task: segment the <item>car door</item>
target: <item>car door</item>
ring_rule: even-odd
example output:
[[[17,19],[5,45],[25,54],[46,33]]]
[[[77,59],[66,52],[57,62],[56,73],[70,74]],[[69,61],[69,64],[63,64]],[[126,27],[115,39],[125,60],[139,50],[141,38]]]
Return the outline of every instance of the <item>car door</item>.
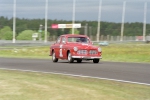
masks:
[[[55,48],[56,57],[59,58],[64,59],[65,55],[64,56],[65,52],[65,42],[66,40],[64,36],[62,36],[58,38],[56,47]]]
[[[54,52],[55,50],[55,55],[58,59],[60,56],[59,57],[60,53],[60,47],[61,37],[58,37],[56,43],[55,42],[55,47]]]
[[[66,38],[64,35],[61,39],[60,46],[60,57],[64,59],[67,58],[67,51]]]

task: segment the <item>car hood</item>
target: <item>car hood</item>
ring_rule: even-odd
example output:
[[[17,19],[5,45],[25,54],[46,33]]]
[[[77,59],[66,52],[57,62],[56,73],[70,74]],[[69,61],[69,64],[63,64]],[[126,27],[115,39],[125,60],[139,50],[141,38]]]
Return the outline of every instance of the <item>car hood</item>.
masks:
[[[97,49],[98,47],[91,44],[81,43],[77,43],[73,44],[67,44],[71,46],[69,47],[77,47],[79,49]]]

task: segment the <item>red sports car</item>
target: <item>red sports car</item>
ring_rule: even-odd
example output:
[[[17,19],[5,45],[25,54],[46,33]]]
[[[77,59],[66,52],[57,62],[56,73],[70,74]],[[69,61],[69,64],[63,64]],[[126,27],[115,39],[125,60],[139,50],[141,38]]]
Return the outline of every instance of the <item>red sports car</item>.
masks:
[[[51,45],[50,50],[50,56],[52,56],[52,61],[54,62],[58,62],[58,59],[64,59],[68,60],[69,63],[73,63],[76,59],[77,63],[81,63],[83,59],[84,60],[93,60],[93,63],[99,63],[99,62],[102,57],[102,51],[100,47],[96,46],[94,46],[88,36],[84,35],[77,35],[67,34],[65,35],[61,35],[53,45]]]

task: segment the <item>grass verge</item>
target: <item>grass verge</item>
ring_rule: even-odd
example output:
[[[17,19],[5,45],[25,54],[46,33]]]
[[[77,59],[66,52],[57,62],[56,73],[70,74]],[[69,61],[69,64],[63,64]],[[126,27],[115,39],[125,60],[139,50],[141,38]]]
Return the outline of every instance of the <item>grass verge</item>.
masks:
[[[150,62],[150,44],[111,44],[108,46],[102,46],[102,51],[103,61],[113,61],[130,62]],[[4,49],[0,49],[0,57],[11,57],[32,58],[46,58],[46,59],[50,58],[49,55],[49,46],[44,46],[46,47],[24,47],[20,48],[14,47]]]
[[[0,70],[0,98],[2,100],[150,100],[150,86],[139,85],[133,84],[116,82],[112,81],[101,80],[88,78],[83,78],[67,76],[59,75],[55,75],[39,73],[24,72],[14,71]]]
[[[150,44],[112,44],[109,46],[104,46],[102,47],[103,55],[103,60],[106,61],[113,61],[128,62],[137,62],[150,63]]]

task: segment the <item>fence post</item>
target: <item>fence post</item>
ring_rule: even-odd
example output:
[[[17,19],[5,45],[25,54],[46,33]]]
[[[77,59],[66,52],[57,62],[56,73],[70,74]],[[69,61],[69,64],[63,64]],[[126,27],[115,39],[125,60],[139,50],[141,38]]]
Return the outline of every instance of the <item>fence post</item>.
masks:
[[[114,41],[113,36],[111,36],[110,41]]]
[[[103,41],[104,36],[102,34],[100,37],[101,42],[102,41]]]
[[[109,41],[110,40],[110,36],[108,35],[107,34],[107,39],[105,40]]]

